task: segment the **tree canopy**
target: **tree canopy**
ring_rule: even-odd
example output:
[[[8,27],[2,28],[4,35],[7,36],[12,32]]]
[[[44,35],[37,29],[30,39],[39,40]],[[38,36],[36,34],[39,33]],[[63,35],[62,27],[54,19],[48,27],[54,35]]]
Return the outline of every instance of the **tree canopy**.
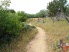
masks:
[[[42,10],[40,10],[37,14],[36,12],[36,17],[41,17],[42,18],[47,16],[48,14],[47,15],[48,11],[44,9]]]
[[[49,16],[54,16],[58,13],[57,12],[61,13],[59,12],[64,12],[66,14],[68,6],[67,4],[67,0],[54,0],[50,2],[49,3],[49,4],[47,8],[49,11]]]

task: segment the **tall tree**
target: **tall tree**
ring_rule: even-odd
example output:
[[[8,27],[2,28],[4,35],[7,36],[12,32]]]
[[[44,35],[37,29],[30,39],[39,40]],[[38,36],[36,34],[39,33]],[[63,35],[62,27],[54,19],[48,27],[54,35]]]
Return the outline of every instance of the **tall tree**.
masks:
[[[11,1],[9,0],[2,0],[1,3],[2,7],[3,6],[6,10],[8,6],[9,8]]]
[[[54,0],[50,2],[49,3],[49,4],[47,8],[49,11],[49,16],[56,16],[57,14],[61,14],[62,16],[62,13],[67,20],[68,21],[67,17],[65,17],[65,16],[67,12],[68,6],[67,8],[68,4],[67,6],[67,0]]]
[[[3,8],[0,4],[0,10],[4,9]]]

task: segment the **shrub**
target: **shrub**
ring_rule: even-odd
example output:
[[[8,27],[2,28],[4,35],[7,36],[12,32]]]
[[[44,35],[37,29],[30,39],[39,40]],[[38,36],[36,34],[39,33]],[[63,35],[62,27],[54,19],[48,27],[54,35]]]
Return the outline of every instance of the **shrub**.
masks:
[[[20,23],[18,15],[14,14],[8,12],[8,14],[6,11],[2,10],[1,12],[0,10],[0,40],[2,41],[6,41],[4,40],[10,41],[8,40],[12,38],[9,37],[13,37],[18,36],[20,29],[21,31],[22,26],[21,21]]]
[[[23,30],[24,30],[28,31],[26,30],[31,31],[32,29],[33,28],[37,28],[35,26],[31,26],[26,23],[27,22],[22,22]]]
[[[18,11],[20,12],[17,12],[18,16],[20,16],[20,20],[21,22],[25,22],[27,19],[26,13],[22,11]]]

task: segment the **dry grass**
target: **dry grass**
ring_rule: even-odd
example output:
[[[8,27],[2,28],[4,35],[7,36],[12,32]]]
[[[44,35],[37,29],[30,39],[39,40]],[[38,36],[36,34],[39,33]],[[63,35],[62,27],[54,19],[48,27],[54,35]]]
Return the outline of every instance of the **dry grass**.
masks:
[[[44,19],[45,23],[41,22],[44,20],[42,18],[39,23],[37,18],[35,19],[32,20],[32,19],[27,20],[27,21],[32,23],[33,25],[38,26],[42,28],[46,31],[47,35],[47,40],[46,40],[48,44],[49,51],[54,52],[61,52],[63,50],[59,49],[58,49],[57,45],[58,45],[60,39],[61,39],[65,40],[63,41],[69,43],[69,25],[66,20],[60,21],[55,21],[55,23],[53,23],[53,21],[49,18]]]
[[[19,34],[22,36],[20,36],[16,39],[13,40],[10,45],[5,45],[5,44],[1,47],[0,48],[0,52],[26,52],[26,46],[29,42],[30,41],[33,39],[37,32],[37,30],[38,29],[34,28],[31,30],[27,31],[23,31]]]

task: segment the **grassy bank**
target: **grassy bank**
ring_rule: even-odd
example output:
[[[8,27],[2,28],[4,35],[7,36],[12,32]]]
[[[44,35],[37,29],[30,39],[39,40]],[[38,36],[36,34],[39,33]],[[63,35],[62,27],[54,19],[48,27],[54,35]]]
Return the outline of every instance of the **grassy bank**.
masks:
[[[60,49],[56,46],[59,44],[59,40],[62,39],[63,39],[65,43],[69,43],[69,25],[67,21],[65,20],[59,21],[55,21],[54,24],[52,20],[48,18],[44,19],[45,24],[44,22],[43,24],[43,19],[39,20],[41,21],[39,23],[37,18],[35,19],[32,20],[32,19],[27,20],[33,24],[33,25],[38,26],[42,28],[46,31],[47,35],[46,39],[47,38],[46,42],[47,41],[49,52],[61,52],[63,50],[61,49]]]
[[[12,44],[4,44],[1,46],[0,47],[0,52],[26,52],[26,46],[29,42],[30,41],[33,39],[37,32],[38,32],[36,28],[32,28],[29,30],[25,30],[21,31],[20,36],[18,38],[14,39],[13,40],[11,43]]]

